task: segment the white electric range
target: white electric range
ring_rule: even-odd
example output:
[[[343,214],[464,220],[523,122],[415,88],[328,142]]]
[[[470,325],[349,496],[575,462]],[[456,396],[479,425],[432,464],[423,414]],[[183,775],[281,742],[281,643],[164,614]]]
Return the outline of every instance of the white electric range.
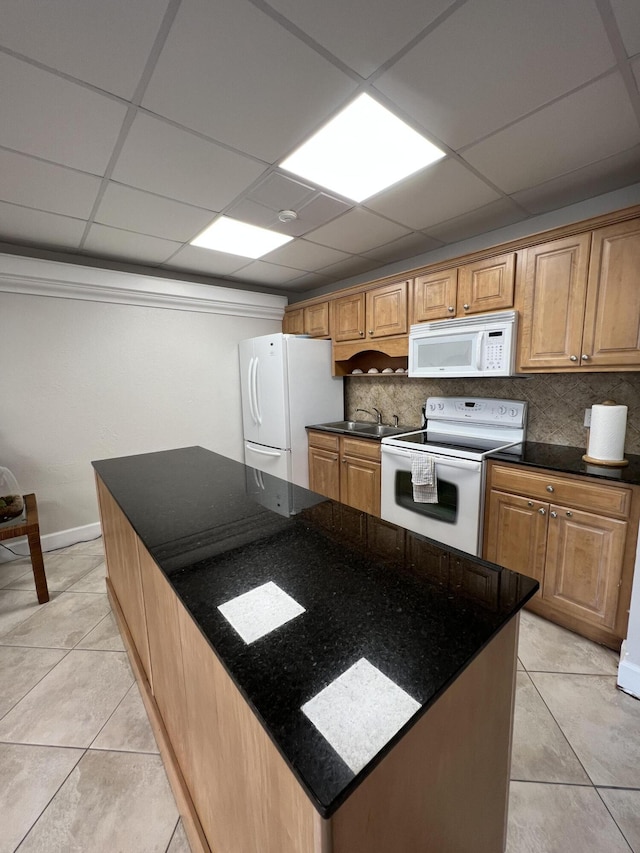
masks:
[[[481,554],[486,457],[498,453],[519,454],[526,435],[527,403],[523,401],[486,398],[456,397],[430,397],[425,404],[426,429],[382,439],[382,470],[381,513],[383,519],[476,556]],[[437,498],[428,504],[413,498],[412,470],[420,460],[420,454],[426,454],[434,460],[434,469],[437,481]]]

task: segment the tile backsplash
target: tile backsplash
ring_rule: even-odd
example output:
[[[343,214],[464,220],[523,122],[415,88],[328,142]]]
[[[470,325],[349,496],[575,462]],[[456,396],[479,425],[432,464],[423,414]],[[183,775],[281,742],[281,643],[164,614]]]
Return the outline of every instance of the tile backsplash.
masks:
[[[493,397],[529,401],[529,413],[527,439],[531,441],[580,447],[586,447],[586,431],[583,425],[585,410],[595,403],[611,400],[628,407],[625,453],[640,454],[640,372],[622,373],[544,374],[514,378],[431,380],[389,376],[363,377],[345,377],[345,416],[354,418],[357,407],[366,408],[374,406],[382,411],[384,422],[391,423],[393,414],[398,414],[400,424],[412,427],[421,427],[421,408],[429,396],[460,396]]]

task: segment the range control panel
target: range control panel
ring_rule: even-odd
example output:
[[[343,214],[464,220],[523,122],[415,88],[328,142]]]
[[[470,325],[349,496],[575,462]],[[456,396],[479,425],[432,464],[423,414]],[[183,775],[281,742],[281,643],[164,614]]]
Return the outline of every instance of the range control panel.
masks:
[[[502,424],[515,427],[523,427],[526,419],[527,403],[523,401],[491,398],[429,397],[425,405],[425,416],[430,420],[460,421],[482,425],[495,425]]]

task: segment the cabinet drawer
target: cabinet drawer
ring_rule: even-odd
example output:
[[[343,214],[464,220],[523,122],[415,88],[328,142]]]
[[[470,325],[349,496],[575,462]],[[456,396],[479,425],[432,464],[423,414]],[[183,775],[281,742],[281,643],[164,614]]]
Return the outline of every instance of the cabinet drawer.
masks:
[[[374,440],[358,439],[343,437],[343,451],[344,455],[355,456],[376,461],[380,461],[381,457],[381,449],[380,442]]]
[[[308,442],[309,446],[315,447],[327,450],[338,452],[339,446],[339,435],[321,432],[309,431],[308,434]]]
[[[552,503],[559,503],[597,513],[625,518],[629,515],[631,500],[631,489],[595,483],[588,479],[566,479],[537,470],[529,471],[508,466],[492,465],[491,488],[513,493]]]

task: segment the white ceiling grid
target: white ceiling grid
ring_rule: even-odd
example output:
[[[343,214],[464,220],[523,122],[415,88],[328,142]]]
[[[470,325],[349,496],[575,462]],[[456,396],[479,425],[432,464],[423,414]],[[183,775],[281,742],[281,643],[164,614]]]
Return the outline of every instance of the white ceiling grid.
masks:
[[[640,3],[636,0],[400,0],[254,0],[3,0],[0,44],[0,244],[15,251],[48,250],[75,257],[223,280],[234,285],[300,295],[353,276],[640,181]],[[446,151],[447,157],[360,204],[299,180],[278,167],[291,152],[359,93],[366,91]],[[220,212],[296,238],[257,261],[188,245]],[[295,209],[299,219],[282,224],[278,211]]]

